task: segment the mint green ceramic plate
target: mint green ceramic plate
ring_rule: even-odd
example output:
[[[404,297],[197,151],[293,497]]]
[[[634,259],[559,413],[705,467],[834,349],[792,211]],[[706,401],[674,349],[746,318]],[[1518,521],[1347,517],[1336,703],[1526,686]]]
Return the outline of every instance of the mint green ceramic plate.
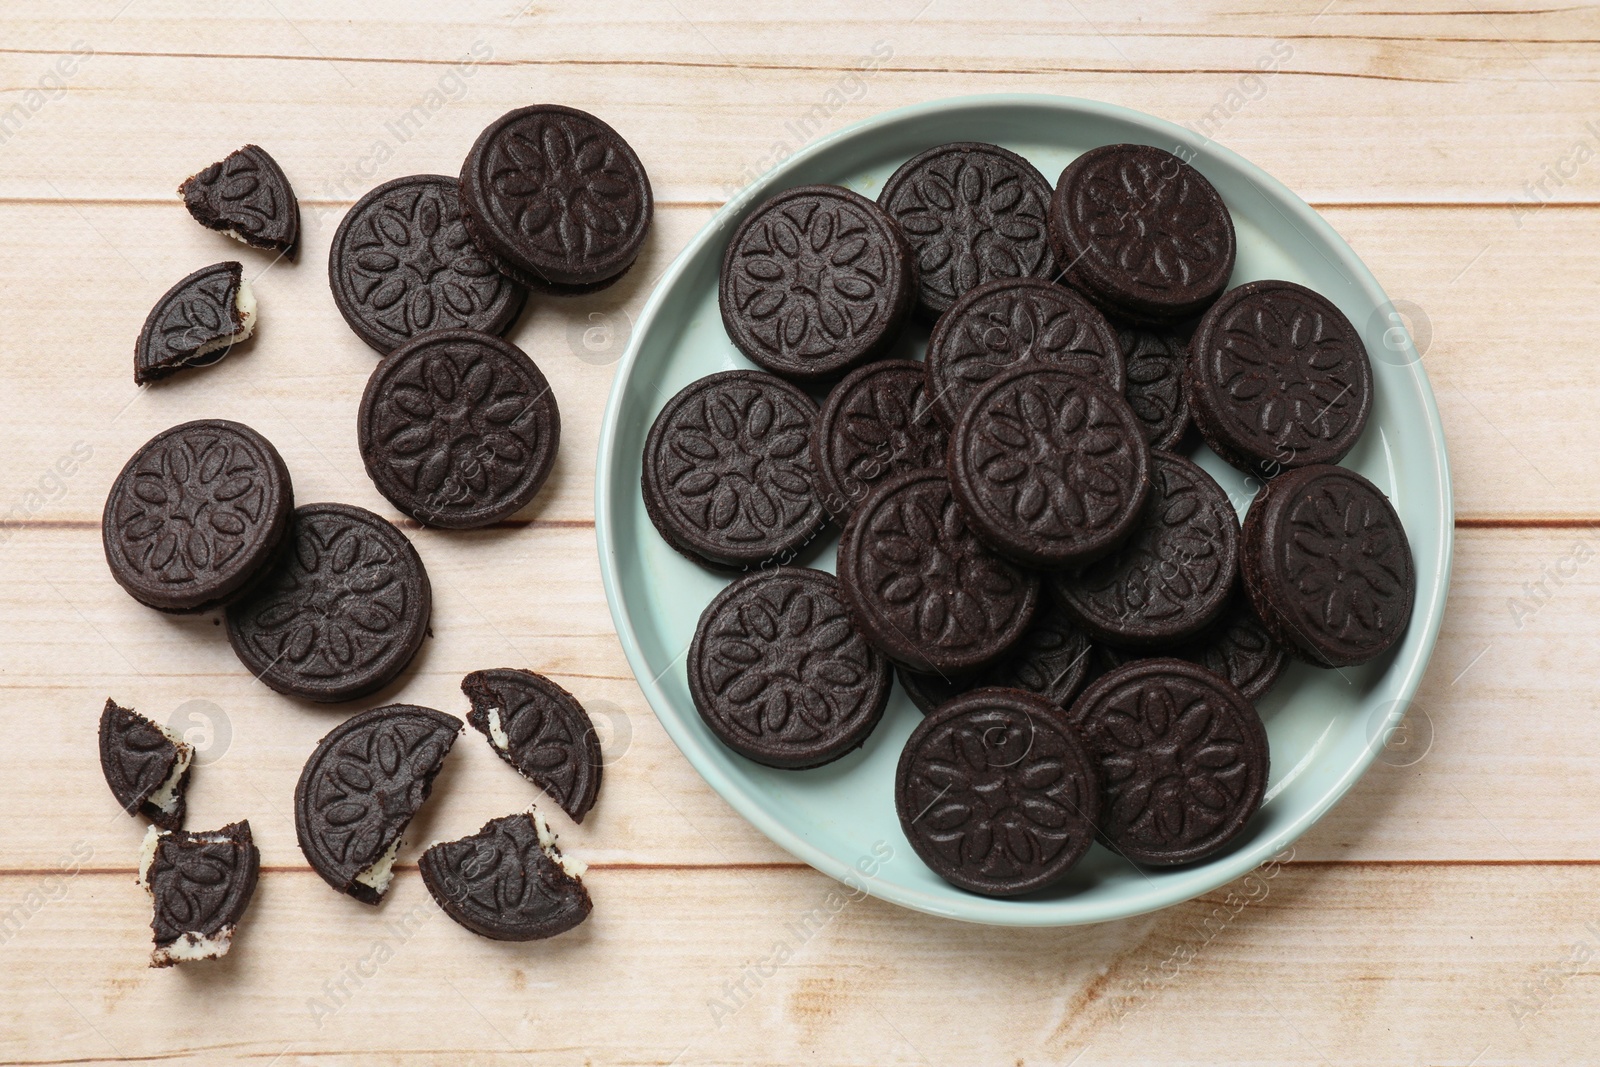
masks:
[[[1296,195],[1244,159],[1165,121],[1105,103],[1041,95],[954,98],[889,112],[839,131],[790,158],[737,196],[688,244],[650,296],[616,376],[602,427],[596,483],[597,536],[606,594],[629,663],[661,723],[694,767],[725,800],[774,841],[812,866],[871,894],[924,912],[982,923],[1041,926],[1088,923],[1128,916],[1187,900],[1236,879],[1287,846],[1338,800],[1374,759],[1415,692],[1435,643],[1446,595],[1452,552],[1453,516],[1444,440],[1430,387],[1411,341],[1377,281],[1345,242]],[[1366,435],[1346,461],[1388,493],[1403,519],[1415,556],[1418,584],[1414,617],[1401,647],[1379,662],[1338,672],[1293,665],[1260,707],[1271,744],[1272,775],[1265,805],[1234,848],[1204,864],[1176,870],[1142,871],[1099,846],[1056,889],[1023,899],[992,900],[965,893],[940,880],[917,859],[899,828],[891,792],[896,760],[920,715],[898,687],[880,726],[862,749],[824,768],[798,772],[770,770],[729,752],[703,725],[688,694],[684,658],[700,612],[728,580],[687,561],[660,539],[647,518],[640,495],[641,451],[649,425],[669,398],[696,378],[749,365],[726,337],[717,306],[718,272],[725,242],[746,211],[778,190],[812,182],[840,183],[873,199],[897,165],[932,145],[961,140],[996,142],[1030,159],[1051,181],[1077,154],[1097,145],[1132,141],[1160,146],[1188,158],[1217,187],[1234,216],[1239,250],[1232,285],[1259,278],[1294,279],[1328,296],[1364,333],[1376,375],[1376,400]],[[1232,495],[1242,516],[1256,487],[1202,448],[1196,457]],[[833,541],[804,563],[833,570]],[[925,330],[907,339],[905,354],[920,354]]]

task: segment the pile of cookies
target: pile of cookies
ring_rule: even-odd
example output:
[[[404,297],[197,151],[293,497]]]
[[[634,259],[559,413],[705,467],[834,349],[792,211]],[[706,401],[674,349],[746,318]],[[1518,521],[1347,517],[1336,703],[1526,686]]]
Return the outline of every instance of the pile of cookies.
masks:
[[[327,268],[335,303],[355,333],[383,357],[370,376],[355,419],[361,456],[374,485],[398,509],[424,526],[473,529],[505,520],[533,500],[553,470],[560,439],[559,409],[546,379],[526,353],[504,339],[533,291],[558,295],[593,291],[614,283],[637,259],[653,217],[649,176],[629,144],[597,117],[555,104],[512,110],[482,131],[458,177],[416,174],[382,184],[354,204],[335,234]],[[318,702],[345,702],[379,691],[402,674],[431,630],[432,590],[421,556],[393,522],[343,502],[296,505],[289,469],[268,439],[241,423],[208,418],[167,429],[134,452],[110,489],[103,517],[103,544],[112,575],[136,600],[165,613],[224,611],[229,644],[253,676],[280,693]],[[152,820],[139,877],[155,901],[156,966],[223,955],[254,887],[259,858],[246,821],[209,833],[185,833],[183,792],[194,752],[157,724],[108,700],[100,729],[101,764],[119,804]],[[301,851],[330,884],[364,902],[377,904],[389,883],[402,832],[424,800],[462,723],[433,709],[395,703],[359,714],[326,736],[308,761],[295,800]],[[428,849],[421,862],[424,881],[445,912],[484,936],[521,940],[558,934],[588,916],[589,897],[537,811],[493,820],[477,835]],[[468,719],[500,754],[581,820],[599,790],[600,756],[595,731],[582,707],[558,685],[530,672],[509,669],[469,674],[463,685],[475,708]],[[241,264],[229,260],[180,280],[151,310],[135,348],[135,381],[142,385],[217,362],[256,330],[260,310]],[[283,171],[265,150],[250,144],[185,181],[179,191],[197,222],[292,261],[299,245],[299,205]]]
[[[1191,165],[1151,145],[1095,147],[1067,165],[1054,187],[1024,158],[996,145],[966,142],[936,146],[900,166],[874,201],[835,185],[785,190],[748,211],[727,244],[720,279],[720,310],[731,341],[757,367],[703,377],[667,401],[646,438],[641,491],[660,535],[691,560],[739,576],[704,609],[687,662],[689,690],[707,727],[732,750],[768,766],[803,770],[832,761],[862,745],[882,716],[895,676],[925,716],[901,754],[894,792],[901,824],[916,853],[945,880],[975,893],[1010,897],[1056,884],[1096,840],[1140,865],[1198,862],[1229,846],[1262,804],[1270,749],[1256,705],[1292,657],[1327,668],[1360,664],[1389,652],[1407,630],[1416,580],[1404,529],[1385,495],[1359,474],[1336,465],[1361,436],[1373,403],[1373,374],[1359,333],[1330,300],[1294,282],[1265,280],[1228,288],[1237,250],[1233,220],[1219,192]],[[1195,437],[1261,484],[1241,529],[1230,495],[1185,453]],[[818,553],[828,524],[840,527],[836,575],[793,563]],[[912,359],[916,321],[931,326],[924,359]]]

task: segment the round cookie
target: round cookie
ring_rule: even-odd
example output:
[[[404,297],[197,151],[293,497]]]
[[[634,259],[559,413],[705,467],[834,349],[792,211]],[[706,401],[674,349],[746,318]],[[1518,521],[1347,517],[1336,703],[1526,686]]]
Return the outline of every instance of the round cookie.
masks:
[[[1051,192],[1049,182],[1027,160],[999,146],[976,142],[956,142],[933,147],[901,165],[886,182],[877,201],[902,229],[916,256],[918,272],[917,309],[924,317],[934,320],[966,292],[994,278],[1054,277],[1057,270],[1045,226]]]
[[[294,501],[290,475],[274,445],[248,426],[225,420],[201,420],[180,424],[156,435],[133,454],[112,484],[102,515],[102,544],[112,576],[134,599],[159,610],[177,613],[198,612],[227,603],[237,597],[266,572],[284,542]]]
[[[1068,712],[1098,766],[1103,792],[1098,832],[1110,847],[1135,863],[1162,866],[1196,862],[1220,852],[1245,826],[1263,802],[1269,771],[1269,747],[1265,730],[1251,702],[1229,682],[1196,665],[1176,659],[1146,659],[1116,669],[1089,687]]]
[[[789,189],[768,199],[745,217],[727,244],[719,280],[719,307],[729,338],[758,366],[798,382],[827,381],[885,352],[896,341],[911,310],[916,291],[916,271],[910,246],[877,204],[839,185],[810,185]]]
[[[1046,888],[1062,879],[1092,845],[1100,813],[1100,782],[1094,760],[1059,708],[1037,696],[1013,689],[976,689],[940,707],[917,724],[901,753],[895,780],[895,806],[903,830],[914,851],[936,874],[962,889],[987,896],[1011,897]]]
[[[942,317],[932,331],[927,349],[926,371],[937,414],[947,426],[953,426],[978,390],[996,376],[1022,366],[1044,366],[1073,371],[1120,395],[1124,391],[1125,366],[1117,335],[1104,316],[1079,294],[1044,279],[1030,278],[998,278],[965,292]]]
[[[801,770],[831,762],[861,746],[879,721],[890,694],[892,677],[888,661],[852,627],[834,576],[806,568],[782,567],[749,575],[725,588],[703,612],[687,657],[688,687],[705,725],[729,748],[764,766]]]
[[[1152,449],[1171,451],[1181,442],[1190,424],[1189,404],[1184,380],[1188,353],[1187,334],[1174,327],[1146,327],[1134,325],[1118,325],[1117,331],[1126,369],[1124,396],[1144,427],[1147,441]]]
[[[425,525],[451,529],[477,528],[508,518],[533,500],[554,466],[561,434],[557,401],[540,369],[521,349],[494,336],[466,330],[448,330],[422,335],[382,360],[369,377],[358,412],[358,444],[366,470],[381,493],[400,510]]]
[[[467,723],[483,734],[504,761],[552,797],[575,823],[580,823],[596,801],[603,775],[604,760],[598,736],[585,708],[571,694],[552,680],[533,672],[510,667],[472,672],[463,679],[460,687],[471,703]]]
[[[949,467],[952,491],[972,529],[996,550],[1029,566],[1053,569],[1082,566],[1110,552],[1132,532],[1149,491],[1150,454],[1141,425],[1122,397],[1070,371],[1026,365],[987,383],[966,407],[950,438]]]
[[[877,360],[852,372],[831,390],[821,409],[817,431],[811,439],[811,458],[825,507],[836,521],[843,522],[873,485],[892,474],[921,469],[944,469],[949,435],[934,414],[928,400],[923,364],[913,360]]]
[[[738,569],[793,555],[819,533],[828,521],[811,467],[810,446],[818,414],[815,403],[800,389],[770,374],[756,371],[729,371],[701,378],[671,398],[652,424],[644,448],[642,490],[647,512],[661,536],[686,556],[716,567]]]
[[[1288,472],[1268,482],[1252,503],[1245,522],[1241,560],[1244,589],[1272,637],[1308,662],[1328,668],[1363,664],[1390,650],[1403,636],[1409,624],[1416,588],[1414,564],[1403,525],[1388,498],[1366,478],[1341,466],[1321,465]]]
[[[1243,594],[1236,593],[1219,619],[1195,641],[1174,649],[1170,655],[1197,664],[1228,680],[1253,702],[1259,702],[1278,680],[1288,661],[1287,653],[1270,635]]]
[[[1039,601],[1039,577],[993,553],[968,528],[941,471],[913,471],[884,480],[862,503],[846,522],[838,549],[837,570],[847,606],[859,631],[895,663],[915,672],[953,676],[972,672],[1001,658],[1026,632]]]
[[[1069,164],[1061,175],[1049,205],[1049,235],[1056,258],[1065,266],[1068,279],[1111,314],[1144,322],[1173,322],[1200,312],[1224,290],[1235,264],[1236,240],[1232,217],[1217,191],[1198,171],[1169,152],[1147,145],[1117,144],[1093,148]]]
[[[1054,592],[1095,639],[1120,647],[1159,648],[1178,644],[1203,632],[1224,611],[1238,575],[1239,523],[1230,500],[1213,478],[1191,460],[1167,453],[1152,453],[1150,493],[1129,538],[1115,552],[1076,573],[1055,576]]]
[[[431,611],[431,587],[420,557],[405,536],[388,521],[360,507],[320,502],[295,509],[291,518],[284,557],[258,587],[227,610],[228,639],[240,661],[262,682],[280,693],[320,702],[343,702],[378,690],[398,676],[410,662],[427,634]]]
[[[424,174],[396,178],[369,191],[349,210],[336,231],[329,253],[329,281],[336,306],[353,331],[380,354],[387,354],[424,332],[440,329],[468,329],[499,335],[512,327],[527,300],[525,288],[498,272],[471,240],[460,217],[459,185],[452,177]]]
[[[528,286],[559,293],[593,291],[615,282],[636,260],[652,221],[653,201],[649,177],[634,150],[612,127],[589,113],[558,105],[534,105],[510,111],[489,125],[471,147],[460,174],[462,216],[474,241],[490,257],[501,272]]]
[[[1268,479],[1282,470],[1337,462],[1351,450],[1365,428],[1373,400],[1373,379],[1367,350],[1353,325],[1329,300],[1307,288],[1288,281],[1258,281],[1231,289],[1203,316],[1191,342],[1185,379],[1194,421],[1206,443],[1227,462],[1246,473]]]

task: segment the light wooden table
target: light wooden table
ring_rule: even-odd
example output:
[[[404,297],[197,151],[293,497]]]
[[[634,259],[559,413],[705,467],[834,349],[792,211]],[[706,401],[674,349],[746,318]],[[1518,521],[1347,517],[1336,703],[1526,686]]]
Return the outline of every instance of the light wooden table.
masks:
[[[804,1064],[1563,1064],[1600,1061],[1600,841],[1596,528],[1600,518],[1600,300],[1600,11],[1467,0],[1399,10],[1347,0],[1176,3],[653,0],[576,5],[275,0],[7,0],[0,15],[0,520],[0,666],[5,725],[0,747],[0,1062]],[[625,336],[655,277],[733,189],[808,138],[883,109],[943,96],[1005,89],[1098,97],[1196,126],[1271,171],[1322,211],[1411,313],[1449,437],[1459,519],[1454,588],[1432,668],[1409,718],[1410,734],[1292,852],[1253,881],[1147,917],[1085,929],[1016,932],[941,922],[868,899],[826,911],[835,885],[770,844],[710,792],[662,732],[628,673],[601,593],[590,485],[601,410]],[[558,100],[601,114],[630,138],[653,175],[657,224],[640,263],[616,289],[583,300],[536,300],[514,336],[551,378],[563,411],[564,448],[551,485],[518,523],[468,535],[410,529],[436,585],[435,634],[404,681],[383,694],[462,713],[461,673],[505,662],[549,672],[596,710],[612,760],[598,811],[563,842],[591,864],[594,918],[573,934],[534,946],[490,944],[441,919],[415,873],[416,843],[460,834],[531,799],[476,736],[464,737],[409,840],[392,897],[377,911],[332,894],[302,862],[289,815],[293,783],[310,746],[349,709],[313,710],[270,694],[236,664],[214,617],[169,619],[137,606],[108,579],[98,521],[107,486],[129,451],[159,429],[196,416],[236,417],[267,433],[288,459],[300,500],[339,499],[393,514],[362,473],[353,435],[356,402],[374,359],[334,311],[323,268],[332,231],[351,201],[380,180],[416,171],[453,173],[479,128],[511,106]],[[141,827],[118,812],[98,774],[93,731],[106,696],[212,734],[190,801],[193,827],[249,817],[265,857],[261,886],[233,955],[219,965],[147,971],[149,903],[132,878]],[[172,191],[181,178],[248,140],[270,148],[303,197],[304,254],[258,279],[263,325],[249,350],[164,388],[134,389],[131,346],[151,302],[183,273],[221,258],[268,261],[191,223]],[[783,943],[790,958],[767,975],[749,969]],[[802,941],[795,925],[819,907],[828,920]]]

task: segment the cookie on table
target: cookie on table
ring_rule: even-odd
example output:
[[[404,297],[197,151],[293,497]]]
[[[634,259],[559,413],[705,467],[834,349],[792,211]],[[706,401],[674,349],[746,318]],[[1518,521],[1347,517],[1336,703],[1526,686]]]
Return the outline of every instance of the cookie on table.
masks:
[[[798,382],[828,381],[884,353],[897,341],[916,296],[916,271],[912,251],[894,222],[872,201],[838,185],[807,185],[786,190],[766,200],[745,217],[727,244],[719,280],[719,307],[728,336],[747,357],[765,369]]]
[[[147,832],[141,852],[138,881],[151,897],[153,908],[152,928],[154,944],[150,966],[158,968],[189,962],[222,958],[227,953],[258,882],[260,859],[247,819],[210,832],[189,832],[152,825]]]
[[[182,829],[186,809],[185,794],[195,749],[163,726],[108,698],[99,721],[99,749],[102,772],[115,799],[129,815],[143,814],[159,827],[170,830]]]
[[[592,911],[592,902],[580,878],[586,868],[581,862],[563,857],[543,816],[536,811],[489,820],[476,834],[431,846],[418,860],[423,883],[443,911],[461,926],[484,937],[502,941],[528,941],[553,937],[582,923]]]
[[[811,459],[825,507],[836,521],[843,522],[875,484],[889,476],[911,470],[944,469],[949,435],[935,415],[929,399],[923,364],[913,360],[883,359],[859,368],[833,387],[821,408],[817,429],[811,440]]]
[[[300,230],[299,203],[288,180],[273,156],[254,144],[244,146],[185,180],[177,190],[191,216],[201,225],[253,247],[283,253],[292,260],[297,253]]]
[[[1252,503],[1243,529],[1242,577],[1250,602],[1273,638],[1304,660],[1323,667],[1344,667],[1367,662],[1391,650],[1405,636],[1417,591],[1414,562],[1402,522],[1385,494],[1360,474],[1338,466],[1320,465],[1287,472],[1268,482]]]
[[[134,380],[139,386],[166,378],[183,370],[212,365],[227,357],[233,346],[250,338],[258,321],[257,302],[249,282],[242,277],[242,265],[236,261],[226,261],[199,269],[174,285],[157,301],[147,316],[135,345]]]
[[[550,795],[576,823],[580,823],[596,801],[602,779],[603,759],[598,735],[586,711],[570,693],[546,677],[530,671],[508,668],[471,672],[460,685],[472,705],[466,722],[485,736],[498,755],[523,776]]]

